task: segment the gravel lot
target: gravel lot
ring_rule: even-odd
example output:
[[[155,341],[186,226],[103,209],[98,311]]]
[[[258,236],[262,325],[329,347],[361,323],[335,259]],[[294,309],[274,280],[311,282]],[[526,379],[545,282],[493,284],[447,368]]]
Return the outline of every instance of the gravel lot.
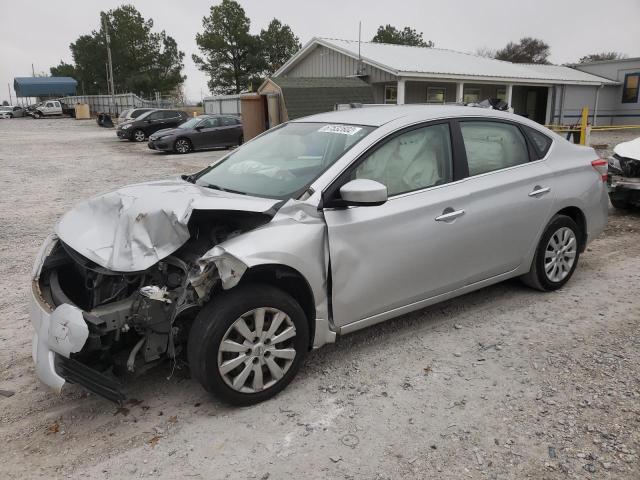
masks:
[[[588,247],[571,282],[559,292],[543,294],[512,280],[342,338],[338,343],[311,353],[296,380],[275,399],[251,408],[228,408],[208,396],[182,369],[170,376],[169,366],[160,366],[132,387],[134,400],[123,409],[70,384],[60,398],[44,388],[35,377],[30,346],[32,332],[27,309],[29,274],[36,250],[59,216],[82,198],[129,183],[194,171],[222,155],[221,151],[178,156],[154,153],[145,146],[116,140],[114,130],[99,129],[93,121],[16,119],[0,121],[0,389],[16,391],[10,398],[0,397],[0,478],[255,478],[259,479],[306,478],[382,479],[411,478],[563,479],[640,478],[640,213],[612,211],[608,230]],[[628,140],[639,133],[598,134],[593,143]]]

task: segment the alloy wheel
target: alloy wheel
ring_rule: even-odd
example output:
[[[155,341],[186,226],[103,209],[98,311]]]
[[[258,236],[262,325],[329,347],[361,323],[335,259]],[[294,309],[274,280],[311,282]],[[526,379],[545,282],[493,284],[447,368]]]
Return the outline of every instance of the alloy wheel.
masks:
[[[183,154],[187,153],[190,151],[191,147],[187,139],[178,139],[175,143],[174,147],[177,152]]]
[[[145,135],[143,131],[142,130],[138,130],[134,132],[134,139],[138,142],[143,142],[145,139]]]
[[[279,309],[264,307],[249,311],[234,321],[224,334],[218,350],[218,370],[225,383],[234,390],[243,393],[255,393],[268,389],[280,381],[290,368],[297,354],[294,344],[296,329],[290,317]]]
[[[574,231],[567,227],[562,227],[555,232],[550,238],[545,251],[544,266],[545,273],[548,279],[553,282],[560,282],[567,277],[571,271],[574,264],[577,251],[577,240]]]

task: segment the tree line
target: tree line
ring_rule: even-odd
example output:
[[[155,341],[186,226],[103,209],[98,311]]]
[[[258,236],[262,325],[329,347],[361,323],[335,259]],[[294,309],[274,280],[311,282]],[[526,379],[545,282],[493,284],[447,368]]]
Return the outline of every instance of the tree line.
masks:
[[[107,34],[109,35],[113,61],[113,74],[116,92],[132,92],[149,98],[157,92],[164,96],[180,97],[182,85],[186,77],[183,73],[185,53],[178,48],[176,40],[164,31],[155,32],[153,19],[145,19],[133,5],[124,5],[106,12],[100,12],[100,28],[80,37],[70,45],[73,64],[62,62],[58,65],[50,68],[51,76],[70,76],[78,81],[80,91],[85,94],[107,93]],[[241,5],[233,0],[223,0],[220,4],[210,7],[209,14],[202,19],[202,31],[195,35],[199,53],[191,56],[197,67],[208,76],[208,89],[215,94],[230,94],[254,90],[265,79],[276,71],[302,47],[292,28],[275,18],[256,35],[250,33],[251,22]],[[541,39],[526,37],[517,42],[509,42],[504,48],[497,50],[481,48],[475,52],[479,55],[519,63],[549,64],[550,46]],[[379,26],[371,42],[407,45],[428,48],[436,46],[433,41],[424,39],[424,34],[410,27],[397,28],[389,24]],[[578,63],[625,58],[623,54],[616,52],[601,52],[581,57]]]

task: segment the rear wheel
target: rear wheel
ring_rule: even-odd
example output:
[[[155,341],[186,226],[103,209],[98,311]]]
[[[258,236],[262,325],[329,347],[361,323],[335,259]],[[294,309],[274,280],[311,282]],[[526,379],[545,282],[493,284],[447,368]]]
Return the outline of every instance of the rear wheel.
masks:
[[[243,135],[240,135],[238,141],[237,145],[239,146],[242,145],[244,140]]]
[[[143,130],[139,129],[138,129],[133,132],[132,136],[132,140],[136,141],[137,142],[142,142],[146,139],[146,135]]]
[[[579,227],[570,217],[563,215],[556,215],[550,222],[544,232],[537,247],[530,271],[522,277],[524,283],[533,288],[544,291],[550,291],[558,289],[568,282],[574,272],[577,265],[580,253],[580,243],[581,233]]]
[[[175,141],[173,149],[177,153],[184,154],[188,153],[192,150],[192,146],[191,142],[187,139],[183,138],[180,138]]]
[[[189,336],[188,353],[191,372],[204,388],[226,402],[236,405],[248,405],[258,403],[274,396],[289,384],[296,374],[307,351],[309,339],[307,319],[300,305],[288,294],[274,287],[264,284],[250,284],[217,294],[215,300],[206,305],[195,319]]]

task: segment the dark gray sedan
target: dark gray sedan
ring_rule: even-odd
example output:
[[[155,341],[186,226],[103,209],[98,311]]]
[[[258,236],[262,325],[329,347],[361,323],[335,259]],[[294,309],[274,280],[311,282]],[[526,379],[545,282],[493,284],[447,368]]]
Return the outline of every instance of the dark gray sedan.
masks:
[[[241,145],[243,141],[243,128],[240,119],[234,116],[216,115],[200,115],[183,123],[176,128],[161,130],[150,136],[148,144],[150,149],[164,151],[173,151],[177,153],[188,153],[192,151],[221,147],[228,147]]]

